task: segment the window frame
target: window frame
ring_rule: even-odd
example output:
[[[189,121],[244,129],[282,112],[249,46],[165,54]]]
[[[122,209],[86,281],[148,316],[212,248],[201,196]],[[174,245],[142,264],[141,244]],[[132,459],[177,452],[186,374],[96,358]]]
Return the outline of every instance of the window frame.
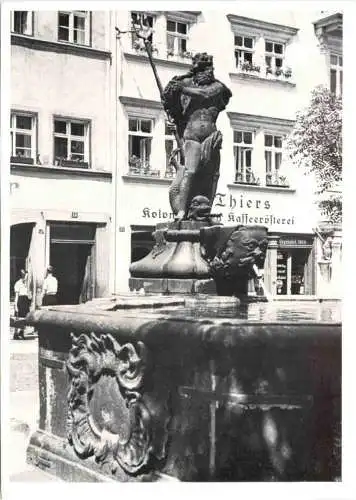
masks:
[[[152,26],[148,25],[152,30],[152,32],[148,39],[151,43],[152,47],[154,43],[154,29],[156,21],[156,17],[153,13],[144,11],[138,11],[134,10],[130,12],[130,30],[133,24],[133,15],[144,15],[148,18],[152,19]],[[137,37],[137,35],[133,32],[131,35],[131,48],[136,51],[145,51],[145,46],[143,40]]]
[[[276,55],[265,51],[266,47],[259,43],[262,38],[264,42],[270,42],[284,46],[283,53],[283,65],[288,64],[288,58],[286,51],[288,45],[292,43],[299,30],[299,29],[288,25],[272,23],[234,14],[227,14],[227,18],[230,23],[231,29],[234,36],[256,37],[255,54],[255,58],[257,65],[252,71],[260,72],[257,69],[260,64],[260,70],[263,70],[262,78],[267,78],[271,71],[266,68],[265,59],[266,55],[271,57]],[[277,77],[281,75],[287,81],[292,75],[292,69],[288,67],[282,68],[280,75],[278,71]],[[234,63],[236,61],[234,56]],[[275,78],[279,80],[280,78]]]
[[[280,181],[280,171],[283,161],[283,149],[284,145],[285,137],[284,135],[276,132],[265,130],[263,131],[264,139],[264,146],[265,168],[265,178],[266,186],[278,186]],[[267,152],[271,152],[271,172],[267,168]],[[270,136],[273,138],[271,147],[266,145],[266,136]],[[275,141],[276,137],[281,139],[281,147],[275,146]],[[276,159],[277,155],[280,155],[280,162],[277,168],[276,166]],[[267,178],[270,177],[270,180]]]
[[[343,85],[343,55],[335,51],[329,51],[329,84],[330,92],[334,93],[337,97],[342,95]],[[332,71],[335,71],[335,90],[332,89],[332,85],[331,74]],[[331,62],[332,57],[337,57],[337,63],[335,64]],[[341,58],[341,64],[339,63]]]
[[[53,128],[52,134],[53,138],[53,166],[66,166],[62,163],[73,163],[77,164],[78,168],[82,168],[84,166],[90,168],[91,163],[90,158],[91,153],[90,148],[91,126],[91,121],[87,119],[83,119],[58,115],[54,115],[52,120]],[[56,157],[55,152],[55,137],[67,139],[67,158]],[[82,160],[71,158],[72,155],[71,150],[71,141],[82,141],[84,144],[84,151]],[[72,123],[84,125],[84,136],[77,136],[71,133],[70,127]],[[55,121],[61,121],[66,123],[66,133],[55,132]]]
[[[33,36],[34,32],[34,12],[32,11],[11,11],[11,32],[12,34],[29,36]],[[15,15],[17,12],[26,13],[29,18],[26,22],[26,23],[29,27],[28,28],[28,32],[19,31],[15,31]]]
[[[75,10],[73,11],[61,10],[57,12],[57,38],[58,42],[63,43],[68,43],[73,45],[84,46],[91,46],[91,11],[83,11]],[[60,39],[59,33],[60,27],[68,28],[67,27],[59,24],[59,18],[61,14],[67,15],[69,16],[68,33],[68,40],[64,40]],[[74,28],[74,16],[82,17],[85,21],[84,30],[79,30],[76,28]],[[74,31],[84,31],[84,43],[79,43],[78,41],[74,41]]]
[[[166,36],[167,56],[185,57],[186,54],[190,54],[188,47],[189,38],[190,36],[191,22],[185,20],[181,20],[171,16],[167,15],[166,18]],[[178,32],[178,24],[182,24],[186,26],[186,33],[184,34]],[[173,52],[169,49],[169,45],[168,41],[169,37],[173,37],[174,41],[173,42]],[[180,41],[185,40],[186,44],[186,50],[179,50]],[[168,22],[175,23],[175,31],[168,30]]]
[[[233,150],[234,158],[235,174],[235,178],[234,182],[237,184],[257,184],[258,180],[255,176],[253,170],[254,148],[255,144],[254,144],[256,136],[255,132],[251,130],[245,129],[242,127],[233,127]],[[241,133],[242,137],[242,141],[240,142],[235,141],[235,133]],[[250,165],[247,165],[247,160],[246,154],[249,150],[251,152],[251,156]],[[251,143],[245,142],[245,134],[251,134]]]
[[[278,40],[265,38],[264,41],[265,45],[264,56],[265,60],[266,72],[269,73],[275,74],[278,76],[277,72],[280,71],[282,75],[284,69],[285,63],[285,56],[286,44]],[[282,54],[275,52],[275,45],[282,45]],[[267,51],[266,44],[269,43],[273,45],[273,52]],[[276,59],[281,59],[282,63],[280,67],[276,65]],[[271,65],[268,65],[266,61],[267,57],[271,58]]]
[[[10,117],[10,130],[11,158],[19,158],[20,163],[22,159],[32,159],[35,164],[37,157],[37,123],[38,121],[36,113],[24,111],[16,110],[11,110]],[[17,156],[16,151],[16,134],[18,133],[24,135],[31,136],[31,141],[30,156]],[[22,116],[26,117],[31,118],[31,129],[21,129],[16,127],[16,116]],[[19,149],[30,149],[25,147],[21,148],[17,148]]]
[[[234,52],[236,64],[236,68],[242,69],[243,64],[248,63],[248,61],[245,61],[245,53],[251,54],[251,66],[255,65],[254,64],[255,47],[256,43],[256,37],[251,35],[246,35],[245,33],[239,34],[234,32]],[[246,38],[253,40],[252,41],[252,48],[247,47],[244,45],[239,45],[235,42],[238,37],[242,38],[244,43]],[[243,62],[240,59],[240,54],[242,54]],[[237,56],[237,52],[239,53]]]
[[[128,116],[127,126],[128,134],[127,138],[128,152],[128,163],[129,175],[149,175],[153,170],[150,163],[152,156],[152,149],[154,133],[155,123],[155,119],[152,117],[143,116],[138,114],[129,113]],[[130,139],[132,137],[139,137],[146,138],[150,139],[150,150],[148,156],[148,160],[146,160],[146,156],[144,151],[145,159],[142,155],[141,144],[140,145],[140,157],[137,157],[140,163],[136,166],[130,164],[132,157],[137,155],[133,155],[132,150],[132,143]],[[151,122],[151,132],[143,132],[141,123],[142,121]],[[136,127],[141,129],[136,131],[130,130],[130,120],[134,120],[138,121],[138,127]]]

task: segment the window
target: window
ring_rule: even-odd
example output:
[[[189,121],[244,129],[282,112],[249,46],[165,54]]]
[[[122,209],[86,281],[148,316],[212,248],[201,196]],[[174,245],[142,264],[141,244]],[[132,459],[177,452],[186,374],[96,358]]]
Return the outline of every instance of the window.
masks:
[[[139,31],[144,30],[150,33],[147,39],[152,45],[153,41],[153,30],[154,20],[153,16],[145,14],[144,12],[131,12],[131,22],[133,27]],[[142,39],[140,39],[133,31],[132,36],[132,48],[138,51],[145,50],[144,44]]]
[[[73,11],[69,12],[58,12],[58,41],[67,42],[82,45],[89,45],[90,41],[89,30],[90,32],[90,16],[88,11]]]
[[[11,18],[11,32],[24,35],[33,35],[33,11],[13,11]]]
[[[338,95],[342,95],[343,75],[343,60],[342,56],[336,55],[334,54],[330,54],[330,91]]]
[[[284,45],[280,43],[277,43],[269,41],[265,41],[265,59],[266,69],[267,73],[271,73],[278,76],[282,73],[283,69],[284,55]]]
[[[176,55],[183,57],[187,52],[187,45],[189,28],[189,24],[187,23],[180,22],[167,19],[167,55],[171,56]]]
[[[234,130],[234,153],[235,165],[236,173],[235,182],[242,183],[257,184],[258,181],[255,177],[252,171],[252,163],[253,141],[253,133],[239,130]]]
[[[169,160],[173,152],[177,147],[176,138],[175,140],[174,131],[166,121],[165,128],[165,141],[166,163],[166,177],[173,177],[175,174],[175,170],[174,166],[169,164]],[[178,151],[174,158],[179,164],[181,160],[179,151]]]
[[[69,166],[88,167],[89,157],[89,123],[84,121],[60,118],[55,118],[54,123],[54,164],[58,166]]]
[[[265,154],[266,181],[266,185],[280,185],[281,182],[281,178],[279,174],[282,161],[282,147],[283,137],[269,134],[264,134]]]
[[[11,115],[10,131],[11,141],[11,156],[17,158],[11,161],[17,161],[23,163],[33,163],[36,158],[36,118],[33,114],[17,112],[13,112]]]
[[[153,123],[152,119],[131,118],[129,120],[129,145],[129,173],[134,174],[145,175],[150,174],[151,169],[150,165],[151,149],[152,139]]]
[[[253,62],[254,47],[255,43],[254,38],[250,37],[240,36],[235,36],[234,39],[235,47],[235,51],[236,67],[243,69],[248,69],[252,68]]]

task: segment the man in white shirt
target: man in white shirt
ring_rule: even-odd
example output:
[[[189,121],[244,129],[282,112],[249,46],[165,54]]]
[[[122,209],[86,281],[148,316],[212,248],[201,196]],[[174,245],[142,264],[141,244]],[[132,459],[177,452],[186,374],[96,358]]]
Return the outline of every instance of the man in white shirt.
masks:
[[[21,275],[20,279],[16,282],[14,286],[15,296],[15,316],[21,318],[25,318],[29,311],[30,303],[28,287],[27,278],[27,272],[22,269],[20,273]],[[23,328],[15,329],[13,339],[24,339],[24,332]]]
[[[48,265],[46,276],[44,280],[43,287],[43,294],[42,305],[44,306],[57,305],[57,299],[58,283],[57,279],[53,275],[53,267]]]

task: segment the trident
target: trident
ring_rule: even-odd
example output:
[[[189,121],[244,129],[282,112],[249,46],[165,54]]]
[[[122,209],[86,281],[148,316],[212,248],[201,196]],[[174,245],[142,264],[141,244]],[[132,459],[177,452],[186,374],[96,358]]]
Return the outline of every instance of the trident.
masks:
[[[140,39],[143,41],[146,52],[153,72],[163,106],[164,106],[164,90],[155,65],[152,54],[152,44],[149,39],[149,38],[153,31],[144,21],[146,16],[143,14],[139,14],[138,18],[139,20],[139,24],[135,24],[132,20],[132,30],[122,31],[117,27],[115,27],[118,40],[122,34],[133,33]],[[178,134],[175,122],[166,109],[165,110],[169,124],[169,126],[173,129],[178,148],[171,153],[170,161],[180,151],[181,160],[184,164],[184,159],[183,142],[181,138]]]

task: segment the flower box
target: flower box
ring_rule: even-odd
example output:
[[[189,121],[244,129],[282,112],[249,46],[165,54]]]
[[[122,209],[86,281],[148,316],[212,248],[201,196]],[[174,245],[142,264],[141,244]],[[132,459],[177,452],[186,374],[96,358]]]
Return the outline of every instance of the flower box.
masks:
[[[248,63],[244,63],[239,66],[239,69],[244,72],[250,72],[259,73],[260,71],[260,66]]]
[[[171,50],[168,50],[167,53],[167,57],[175,57],[181,59],[192,59],[193,55],[192,52],[188,52],[190,51],[176,53]]]
[[[59,165],[58,166],[70,168],[74,168],[87,169],[89,168],[89,163],[87,162],[71,160],[65,160],[63,159],[59,161]]]
[[[10,163],[25,164],[29,165],[33,165],[34,164],[34,160],[33,158],[17,156],[11,156],[10,159]]]
[[[266,183],[266,186],[269,187],[274,187],[287,188],[291,187],[287,184],[277,183]]]
[[[236,180],[235,183],[236,184],[251,185],[258,186],[260,185],[259,180],[251,181],[242,181]]]

